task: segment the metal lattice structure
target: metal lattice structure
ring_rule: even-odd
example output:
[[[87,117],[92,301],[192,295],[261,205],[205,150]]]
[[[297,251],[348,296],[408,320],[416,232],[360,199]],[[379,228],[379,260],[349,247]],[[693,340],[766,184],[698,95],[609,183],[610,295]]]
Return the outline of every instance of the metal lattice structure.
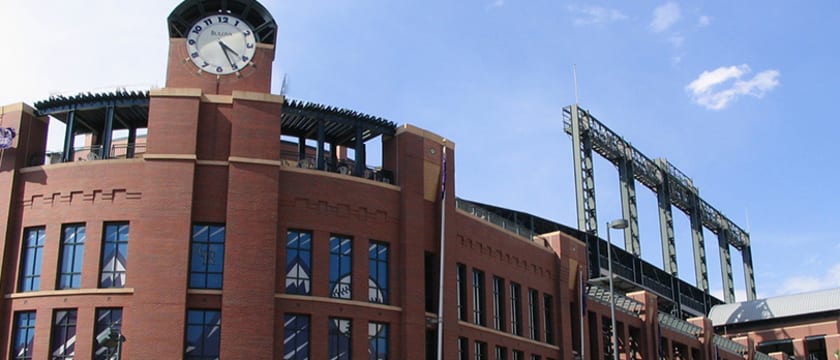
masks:
[[[675,206],[689,216],[692,233],[697,287],[707,293],[709,289],[703,228],[707,229],[718,236],[718,241],[725,302],[735,302],[730,249],[730,245],[741,251],[748,300],[756,299],[756,295],[749,234],[700,197],[698,189],[693,185],[692,180],[665,159],[652,160],[635,148],[589,113],[576,104],[563,108],[564,130],[572,136],[575,172],[578,221],[579,229],[597,237],[597,227],[593,161],[592,156],[593,150],[619,169],[623,217],[631,224],[625,230],[625,248],[637,258],[642,254],[639,243],[638,220],[636,202],[635,181],[639,182],[657,194],[664,270],[675,277],[678,272],[672,210]]]

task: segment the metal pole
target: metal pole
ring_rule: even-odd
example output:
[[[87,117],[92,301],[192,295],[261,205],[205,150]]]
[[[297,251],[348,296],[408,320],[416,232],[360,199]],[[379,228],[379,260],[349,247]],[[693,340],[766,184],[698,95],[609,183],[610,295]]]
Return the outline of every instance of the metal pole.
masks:
[[[608,255],[608,266],[609,280],[610,302],[611,328],[612,347],[613,359],[618,360],[617,332],[616,327],[615,304],[615,300],[614,285],[611,254],[611,248],[612,244],[610,235],[611,231],[610,223],[608,221],[606,225],[608,245],[607,251]]]
[[[437,360],[443,359],[443,320],[444,298],[444,272],[445,230],[445,222],[446,180],[446,144],[444,139],[442,152],[441,179],[441,195],[440,197],[441,207],[440,250],[439,279],[438,314],[437,323],[438,327],[437,336]]]

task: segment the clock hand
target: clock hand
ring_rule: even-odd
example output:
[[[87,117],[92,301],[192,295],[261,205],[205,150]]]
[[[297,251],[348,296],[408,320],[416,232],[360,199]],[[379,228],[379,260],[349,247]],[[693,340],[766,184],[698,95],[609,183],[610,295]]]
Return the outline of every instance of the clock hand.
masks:
[[[239,54],[220,40],[219,41],[220,45],[227,51],[232,53],[236,56],[239,57]]]
[[[237,54],[220,40],[219,41],[220,47],[221,47],[227,59],[231,66],[235,68],[235,64],[233,60],[231,58],[228,52],[234,52],[232,53]]]

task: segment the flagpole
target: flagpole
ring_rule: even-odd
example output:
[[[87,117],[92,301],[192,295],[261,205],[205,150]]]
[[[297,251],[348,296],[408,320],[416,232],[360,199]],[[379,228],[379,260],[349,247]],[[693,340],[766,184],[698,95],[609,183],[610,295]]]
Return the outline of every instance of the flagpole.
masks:
[[[442,360],[443,346],[443,318],[444,296],[444,274],[445,233],[445,211],[446,189],[446,140],[443,141],[441,168],[441,190],[440,201],[441,205],[440,210],[441,214],[440,231],[439,287],[437,323],[438,327],[437,336],[437,359]]]

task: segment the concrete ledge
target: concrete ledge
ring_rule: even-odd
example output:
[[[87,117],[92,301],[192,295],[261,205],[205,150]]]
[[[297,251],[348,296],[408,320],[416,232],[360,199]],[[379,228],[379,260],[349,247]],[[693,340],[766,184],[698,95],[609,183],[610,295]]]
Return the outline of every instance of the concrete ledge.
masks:
[[[282,293],[276,293],[275,298],[277,299],[295,301],[302,301],[313,302],[330,303],[344,305],[348,305],[391,311],[401,312],[403,308],[396,306],[373,303],[353,300],[349,300],[312,296],[298,295],[294,295]]]
[[[4,295],[6,299],[35,298],[40,297],[69,296],[98,295],[132,295],[134,292],[134,288],[114,288],[100,289],[81,289],[59,290],[52,290],[36,291],[8,294]]]
[[[279,103],[281,104],[284,103],[284,96],[265,93],[233,90],[232,95],[232,100],[243,100],[260,102]]]
[[[455,148],[455,144],[452,140],[448,140],[437,134],[423,129],[410,124],[403,124],[397,128],[396,134],[398,135],[404,133],[411,133],[420,136],[424,138],[435,142],[443,146],[445,144],[448,148],[453,149]]]

